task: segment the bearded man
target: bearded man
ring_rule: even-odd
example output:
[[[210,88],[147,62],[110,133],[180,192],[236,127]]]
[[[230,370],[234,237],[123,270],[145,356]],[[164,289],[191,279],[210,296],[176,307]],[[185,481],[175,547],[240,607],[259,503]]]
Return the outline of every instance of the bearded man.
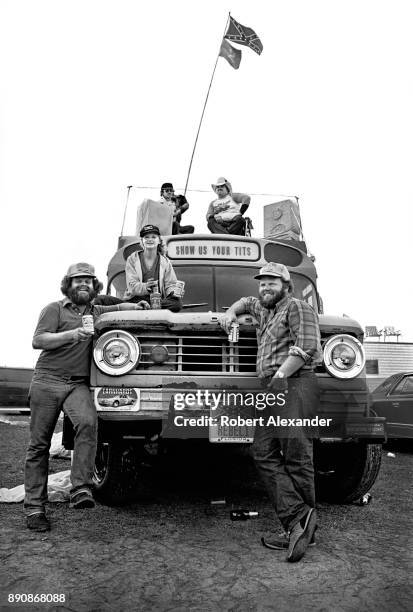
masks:
[[[51,528],[45,513],[45,505],[47,500],[48,460],[52,435],[61,409],[69,417],[75,432],[73,459],[71,469],[71,482],[70,507],[77,509],[94,507],[95,503],[91,491],[97,439],[97,416],[89,388],[89,378],[93,331],[83,326],[81,318],[85,315],[98,316],[104,312],[120,310],[133,310],[147,308],[142,304],[120,304],[109,306],[93,305],[93,299],[103,287],[96,277],[94,267],[86,263],[78,263],[70,266],[60,285],[65,299],[51,303],[42,310],[34,335],[32,344],[34,349],[42,349],[35,368],[30,390],[30,440],[25,462],[25,494],[24,507],[28,528],[37,531],[46,531]]]
[[[285,404],[276,408],[281,418],[292,419],[311,418],[316,413],[319,397],[317,379],[313,370],[321,355],[319,324],[317,314],[310,305],[292,296],[293,287],[288,270],[284,265],[272,262],[265,265],[255,278],[259,280],[259,298],[247,297],[235,302],[220,319],[221,326],[228,332],[232,322],[236,322],[238,314],[251,313],[258,320],[257,337],[258,344],[257,361],[257,374],[263,385],[271,392],[284,392]],[[297,426],[281,431],[264,420],[264,424],[256,428],[252,450],[255,462],[285,533],[262,541],[265,546],[274,549],[288,549],[286,560],[290,562],[300,561],[309,545],[314,544],[314,534],[317,527],[315,504],[313,453],[313,441],[314,431],[309,428]]]

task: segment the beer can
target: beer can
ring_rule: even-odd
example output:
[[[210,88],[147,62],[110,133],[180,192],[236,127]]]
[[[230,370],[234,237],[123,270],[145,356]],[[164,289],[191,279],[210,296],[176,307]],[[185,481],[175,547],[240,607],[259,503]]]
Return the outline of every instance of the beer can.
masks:
[[[372,494],[368,493],[364,495],[358,500],[358,505],[362,506],[367,505],[371,502],[372,498]]]
[[[82,324],[83,326],[86,330],[94,332],[94,320],[93,315],[86,315],[82,316]]]
[[[239,324],[234,322],[231,325],[230,331],[228,335],[228,341],[232,343],[234,343],[238,342],[239,338]]]
[[[150,295],[150,300],[151,308],[154,309],[161,309],[161,294],[158,292],[152,292]]]
[[[177,281],[174,286],[173,292],[176,297],[181,298],[182,298],[184,294],[185,282],[183,281]]]
[[[251,511],[240,509],[235,509],[230,512],[230,517],[232,521],[242,521],[247,520],[253,518],[257,518],[259,514],[257,511]]]

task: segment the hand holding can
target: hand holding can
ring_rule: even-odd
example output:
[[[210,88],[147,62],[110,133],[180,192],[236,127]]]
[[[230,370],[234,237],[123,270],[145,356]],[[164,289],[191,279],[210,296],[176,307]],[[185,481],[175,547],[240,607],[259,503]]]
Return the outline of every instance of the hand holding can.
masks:
[[[147,282],[147,290],[151,293],[159,293],[159,286],[158,281],[157,281],[152,278],[149,278]]]
[[[84,329],[90,332],[94,333],[94,320],[93,315],[86,315],[82,316],[82,324]]]
[[[237,343],[239,339],[239,324],[234,322],[231,324],[228,336],[228,341],[231,343]]]

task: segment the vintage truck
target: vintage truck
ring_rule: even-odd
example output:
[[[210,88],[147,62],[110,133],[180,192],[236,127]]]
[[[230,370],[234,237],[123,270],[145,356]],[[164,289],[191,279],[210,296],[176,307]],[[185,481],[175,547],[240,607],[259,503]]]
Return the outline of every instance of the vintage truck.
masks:
[[[187,287],[180,313],[163,310],[128,311],[104,313],[96,322],[93,358],[91,369],[91,388],[99,419],[99,438],[94,477],[96,496],[105,503],[116,504],[130,499],[139,485],[142,450],[149,442],[152,447],[161,444],[175,394],[209,390],[228,390],[247,391],[255,386],[256,342],[255,322],[251,316],[240,316],[240,341],[232,344],[218,323],[219,317],[238,297],[258,294],[254,274],[267,262],[274,261],[287,265],[294,283],[295,296],[308,302],[319,314],[323,351],[323,362],[316,370],[321,390],[319,415],[331,418],[330,427],[324,427],[315,443],[316,482],[319,497],[333,502],[348,503],[359,498],[371,488],[379,471],[381,459],[381,445],[385,439],[384,420],[370,413],[366,382],[362,327],[350,317],[329,316],[323,313],[322,302],[317,290],[317,275],[313,257],[308,254],[304,244],[293,240],[258,239],[249,237],[210,234],[168,236],[165,240],[168,255],[179,279],[185,281]],[[136,236],[122,236],[108,269],[108,294],[122,296],[125,289],[125,263],[129,255],[141,247]],[[213,445],[234,442],[249,444],[252,432],[237,428],[217,431],[209,427],[202,428]],[[119,397],[130,399],[123,402],[110,401]]]

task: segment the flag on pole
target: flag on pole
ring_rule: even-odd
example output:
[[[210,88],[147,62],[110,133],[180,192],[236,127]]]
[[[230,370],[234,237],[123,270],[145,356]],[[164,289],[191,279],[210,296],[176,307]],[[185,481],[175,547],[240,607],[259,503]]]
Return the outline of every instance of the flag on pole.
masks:
[[[230,65],[235,69],[238,69],[240,65],[242,55],[242,51],[233,47],[227,40],[223,39],[222,42],[219,55],[227,60]]]
[[[237,44],[248,46],[258,54],[260,55],[263,49],[263,45],[259,38],[253,30],[240,24],[230,15],[230,22],[226,33],[224,38],[232,42],[239,43]]]

